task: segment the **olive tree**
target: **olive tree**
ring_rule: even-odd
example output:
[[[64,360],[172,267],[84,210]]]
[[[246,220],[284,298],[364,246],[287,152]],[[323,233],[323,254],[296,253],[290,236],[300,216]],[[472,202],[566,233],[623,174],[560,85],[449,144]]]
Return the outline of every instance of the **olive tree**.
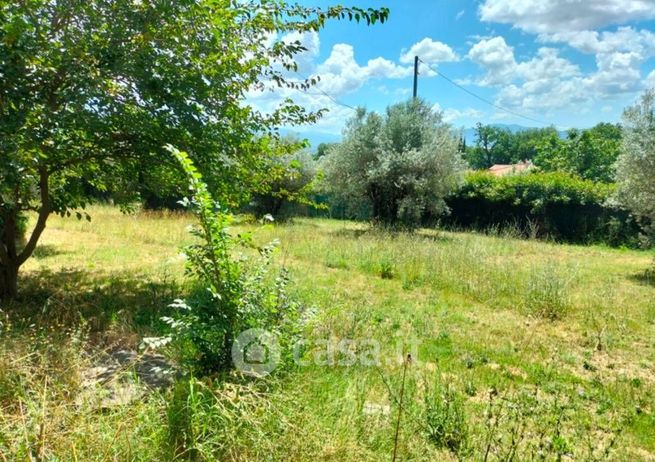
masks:
[[[342,142],[330,150],[325,161],[325,175],[328,188],[332,194],[353,209],[367,205],[375,223],[386,226],[416,227],[427,213],[437,216],[446,210],[445,197],[459,182],[463,165],[458,146],[458,139],[450,126],[442,122],[441,114],[437,113],[424,101],[418,99],[389,106],[384,115],[360,109],[347,124]]]
[[[641,218],[644,228],[649,234],[651,238],[655,235],[655,90],[649,90],[642,95],[638,103],[624,111],[623,118],[623,135],[620,155],[617,164],[617,176],[619,200],[637,216]]]
[[[308,88],[317,80],[290,80],[287,73],[298,68],[293,57],[305,50],[299,41],[267,40],[276,33],[317,31],[331,18],[364,20],[369,23],[386,20],[387,10],[346,9],[341,7],[310,8],[277,0],[152,0],[20,0],[0,3],[0,298],[16,297],[18,269],[32,254],[51,214],[83,216],[89,190],[112,191],[114,198],[125,203],[135,199],[149,175],[159,181],[179,181],[178,164],[162,146],[169,143],[189,152],[217,197],[224,202],[237,202],[246,196],[262,160],[262,144],[277,126],[311,122],[319,117],[288,100],[270,114],[261,114],[243,102],[245,93],[273,81],[276,85]],[[22,244],[20,237],[22,221],[28,211],[37,215],[35,225]]]

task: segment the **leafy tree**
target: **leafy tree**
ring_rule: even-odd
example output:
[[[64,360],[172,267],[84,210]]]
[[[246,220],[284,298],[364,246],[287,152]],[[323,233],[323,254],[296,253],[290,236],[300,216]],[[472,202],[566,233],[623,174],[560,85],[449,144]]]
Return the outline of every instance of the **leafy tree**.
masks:
[[[292,137],[286,137],[273,143],[272,151],[273,155],[268,157],[266,172],[262,176],[256,191],[253,195],[253,202],[255,213],[260,217],[270,213],[276,219],[287,218],[282,215],[282,209],[285,204],[295,204],[314,205],[310,196],[313,191],[317,174],[316,162],[307,149],[307,143]]]
[[[331,149],[338,145],[338,143],[320,143],[317,147],[315,158],[320,159],[326,156]]]
[[[278,85],[306,88],[316,83],[316,79],[299,82],[287,79],[288,72],[297,68],[293,56],[305,50],[298,41],[278,41],[267,47],[265,38],[274,32],[319,30],[331,18],[349,18],[372,23],[385,20],[389,11],[339,7],[309,8],[276,0],[249,1],[223,0],[136,1],[132,0],[25,0],[0,3],[0,298],[16,297],[18,268],[31,256],[51,214],[84,216],[80,211],[87,203],[89,186],[99,191],[113,190],[115,198],[124,204],[136,198],[148,176],[144,172],[157,172],[156,179],[177,178],[175,161],[161,147],[167,142],[192,153],[193,161],[204,174],[210,188],[223,203],[234,204],[246,197],[262,161],[263,144],[276,126],[313,122],[321,113],[309,113],[288,100],[271,114],[261,114],[242,102],[245,92],[272,82]],[[23,246],[19,239],[21,221],[28,210],[37,213],[36,225]]]
[[[535,163],[547,171],[563,171],[575,174],[585,179],[602,182],[613,182],[615,177],[615,162],[618,157],[621,140],[621,128],[616,125],[602,123],[590,129],[586,130],[572,129],[568,131],[567,139],[563,140],[553,134],[537,146],[537,152]]]
[[[512,163],[528,160],[533,160],[537,154],[537,148],[541,141],[549,138],[553,136],[559,137],[559,134],[555,128],[551,126],[551,127],[522,130],[512,134],[511,150],[510,157]]]
[[[621,146],[621,152],[617,164],[617,174],[619,197],[623,204],[643,220],[644,228],[649,231],[651,237],[655,236],[655,90],[649,90],[644,93],[638,103],[624,111],[623,118],[623,138]]]
[[[475,145],[471,151],[468,160],[472,167],[479,169],[486,169],[497,163],[507,163],[508,157],[507,148],[510,135],[509,131],[495,126],[478,123],[475,129]]]
[[[334,194],[352,209],[358,209],[362,204],[369,205],[374,222],[382,225],[416,227],[427,212],[438,214],[445,210],[444,198],[458,182],[463,164],[458,148],[458,140],[450,126],[442,122],[441,115],[433,112],[428,104],[420,99],[389,106],[384,116],[361,108],[348,123],[345,130],[343,142],[329,153],[325,163],[327,184]]]
[[[546,139],[558,139],[558,134],[554,127],[539,129],[528,129],[513,133],[506,128],[489,125],[483,125],[479,123],[476,126],[476,145],[467,151],[467,160],[474,169],[486,169],[495,164],[510,164],[533,159],[537,153],[537,147]]]

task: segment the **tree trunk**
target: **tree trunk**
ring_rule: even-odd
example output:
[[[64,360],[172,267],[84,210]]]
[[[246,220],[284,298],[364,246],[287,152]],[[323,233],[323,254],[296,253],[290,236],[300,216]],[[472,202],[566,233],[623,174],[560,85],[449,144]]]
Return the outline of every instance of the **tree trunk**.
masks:
[[[10,263],[9,265],[0,264],[0,300],[8,300],[15,299],[17,296],[18,272],[19,268],[17,264]]]

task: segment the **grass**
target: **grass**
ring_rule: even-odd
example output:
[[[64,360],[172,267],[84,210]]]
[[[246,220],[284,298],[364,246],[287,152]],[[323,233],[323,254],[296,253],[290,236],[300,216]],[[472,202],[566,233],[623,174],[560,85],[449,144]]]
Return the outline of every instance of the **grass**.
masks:
[[[110,207],[95,207],[91,223],[53,217],[36,254],[22,273],[23,302],[3,307],[0,341],[0,460],[176,460],[193,457],[203,460],[391,460],[402,370],[400,361],[412,338],[419,341],[414,361],[408,366],[399,443],[399,460],[484,460],[531,460],[634,460],[655,460],[655,286],[648,271],[653,253],[595,247],[568,246],[502,236],[422,230],[412,234],[388,234],[357,223],[303,218],[291,224],[261,228],[244,224],[238,227],[253,229],[258,243],[278,238],[283,242],[276,260],[291,270],[294,294],[318,313],[305,332],[309,339],[366,339],[378,341],[385,360],[381,366],[303,366],[263,381],[218,380],[182,381],[172,390],[154,393],[129,405],[100,412],[92,399],[81,402],[83,374],[103,351],[118,347],[136,348],[144,336],[160,333],[167,305],[186,291],[180,247],[190,240],[185,230],[190,220],[185,214],[141,213],[127,217]]]

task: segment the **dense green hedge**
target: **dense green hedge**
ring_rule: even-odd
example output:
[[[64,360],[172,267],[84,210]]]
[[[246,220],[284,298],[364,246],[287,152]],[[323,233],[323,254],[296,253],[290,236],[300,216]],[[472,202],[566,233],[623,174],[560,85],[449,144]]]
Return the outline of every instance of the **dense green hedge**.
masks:
[[[524,233],[532,233],[540,237],[548,237],[561,241],[579,243],[604,243],[615,246],[638,246],[640,228],[627,212],[609,204],[615,185],[597,183],[559,172],[526,174],[497,177],[485,172],[469,172],[462,187],[447,200],[452,213],[443,219],[444,224],[459,228],[478,229],[513,227]]]

